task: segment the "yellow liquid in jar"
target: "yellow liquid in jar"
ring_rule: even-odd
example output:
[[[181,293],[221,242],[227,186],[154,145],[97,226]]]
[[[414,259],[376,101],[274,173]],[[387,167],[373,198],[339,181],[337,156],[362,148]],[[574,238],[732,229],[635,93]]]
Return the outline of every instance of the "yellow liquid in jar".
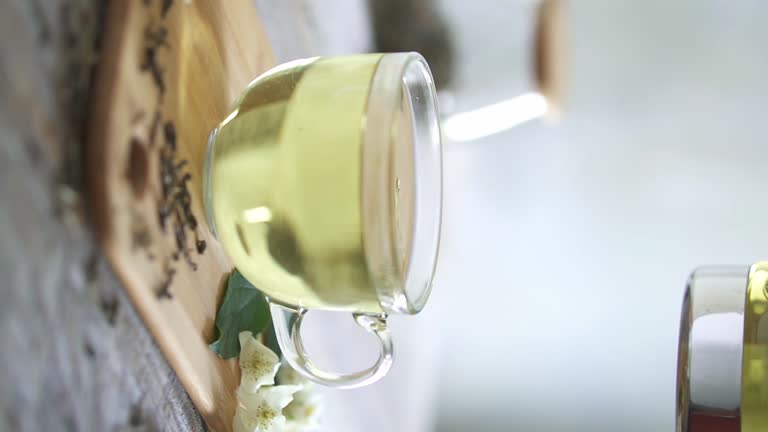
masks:
[[[741,427],[743,432],[761,432],[768,431],[768,262],[760,262],[753,265],[750,269],[745,308],[745,317],[742,374],[742,386]]]
[[[207,171],[209,209],[217,236],[235,265],[245,277],[272,299],[290,306],[381,313],[381,307],[366,264],[361,213],[362,150],[367,104],[370,87],[381,53],[303,61],[281,66],[260,77],[246,89],[233,112],[217,129],[210,145]],[[401,219],[405,234],[403,244],[407,244],[411,222],[412,161],[399,164],[398,195],[407,197],[391,217]],[[411,116],[398,116],[406,122]]]

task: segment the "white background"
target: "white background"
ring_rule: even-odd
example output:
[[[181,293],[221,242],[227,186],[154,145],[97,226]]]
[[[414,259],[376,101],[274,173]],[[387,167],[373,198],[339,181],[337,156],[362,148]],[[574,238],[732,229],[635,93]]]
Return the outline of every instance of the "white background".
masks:
[[[423,318],[443,322],[439,415],[440,430],[593,431],[673,431],[678,316],[687,274],[702,264],[747,264],[768,256],[768,132],[768,3],[760,1],[602,1],[572,0],[569,5],[570,87],[567,113],[560,125],[531,124],[476,142],[446,146],[445,241],[434,298]],[[444,0],[444,4],[458,36],[459,61],[458,109],[469,109],[525,90],[530,19],[524,2]]]

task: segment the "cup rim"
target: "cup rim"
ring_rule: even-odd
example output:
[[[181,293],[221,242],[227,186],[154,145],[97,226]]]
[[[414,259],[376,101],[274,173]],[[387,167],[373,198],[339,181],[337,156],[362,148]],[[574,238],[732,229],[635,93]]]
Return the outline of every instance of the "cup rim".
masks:
[[[442,216],[442,147],[437,94],[431,72],[425,59],[417,52],[384,54],[379,61],[371,86],[363,131],[363,184],[361,189],[362,215],[364,226],[364,245],[367,264],[383,310],[388,313],[415,314],[422,310],[430,295],[438,257]],[[394,115],[403,102],[404,96],[412,109],[414,176],[413,226],[407,264],[403,269],[396,256],[395,226],[389,217],[391,206],[390,194],[394,180],[391,171]]]

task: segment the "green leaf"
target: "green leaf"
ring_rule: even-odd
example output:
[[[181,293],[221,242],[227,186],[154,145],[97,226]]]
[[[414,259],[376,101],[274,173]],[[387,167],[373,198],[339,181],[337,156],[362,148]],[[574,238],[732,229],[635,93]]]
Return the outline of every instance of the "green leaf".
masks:
[[[254,336],[263,331],[271,321],[271,317],[268,304],[264,295],[249,282],[245,278],[236,268],[231,274],[228,280],[225,296],[217,315],[215,323],[220,337],[208,346],[222,358],[227,359],[237,357],[240,352],[239,333],[243,331],[251,331]]]
[[[281,351],[276,335],[273,322],[271,320],[267,327],[264,331],[263,336],[263,342],[267,347],[278,355],[278,357],[281,357]]]

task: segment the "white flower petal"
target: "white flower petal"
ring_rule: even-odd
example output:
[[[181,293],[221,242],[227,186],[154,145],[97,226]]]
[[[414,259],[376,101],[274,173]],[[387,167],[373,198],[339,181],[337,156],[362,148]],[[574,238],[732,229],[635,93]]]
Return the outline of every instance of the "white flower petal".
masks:
[[[311,387],[308,389],[303,387],[302,390],[293,395],[293,401],[298,403],[305,404],[312,404],[317,405],[319,400],[319,395],[314,391],[313,391]]]
[[[240,363],[241,371],[241,382],[237,392],[239,403],[233,421],[234,432],[302,432],[317,429],[318,398],[314,390],[314,384],[300,376],[288,365],[281,366],[278,357],[249,332],[241,332],[239,336],[241,347]],[[280,385],[274,385],[276,376]]]
[[[314,404],[304,403],[294,401],[283,410],[283,414],[286,419],[286,430],[302,431],[319,427],[319,412],[318,405]]]
[[[277,375],[277,379],[278,383],[283,384],[294,384],[303,385],[312,384],[311,382],[300,375],[290,366],[287,362],[283,361],[278,371]]]
[[[285,429],[285,417],[266,407],[261,406],[251,409],[247,409],[242,406],[238,406],[235,415],[233,423],[234,432],[283,432]]]
[[[240,360],[241,377],[240,388],[247,392],[254,393],[258,391],[261,386],[274,384],[274,379],[280,364],[277,355],[265,346],[248,331],[244,331],[239,334],[239,338],[241,347]]]
[[[236,432],[282,432],[286,421],[282,411],[292,400],[292,395],[299,390],[300,386],[273,386],[260,388],[255,394],[239,389],[238,394],[239,405],[236,410],[234,421],[234,428]]]
[[[295,385],[278,385],[276,386],[269,386],[260,388],[258,392],[254,393],[246,392],[241,389],[238,392],[238,398],[241,404],[247,407],[255,406],[262,404],[279,412],[288,405],[293,399],[293,395],[302,388]]]
[[[301,431],[315,428],[319,426],[320,409],[319,408],[319,397],[313,392],[300,391],[294,394],[294,400],[281,411],[287,420],[287,426],[291,426],[291,430]]]
[[[315,383],[311,382],[300,375],[287,363],[283,362],[277,374],[277,382],[281,384],[293,384],[301,386],[301,390],[293,395],[293,400],[283,411],[290,424],[297,423],[303,427],[309,426],[317,424],[319,397],[315,390]]]
[[[281,384],[291,384],[301,386],[301,390],[297,392],[293,395],[293,401],[285,407],[282,411],[287,420],[286,427],[286,431],[302,431],[314,429],[319,425],[318,419],[319,415],[319,397],[314,390],[315,384],[301,376],[287,363],[283,362],[277,374],[277,382]]]

